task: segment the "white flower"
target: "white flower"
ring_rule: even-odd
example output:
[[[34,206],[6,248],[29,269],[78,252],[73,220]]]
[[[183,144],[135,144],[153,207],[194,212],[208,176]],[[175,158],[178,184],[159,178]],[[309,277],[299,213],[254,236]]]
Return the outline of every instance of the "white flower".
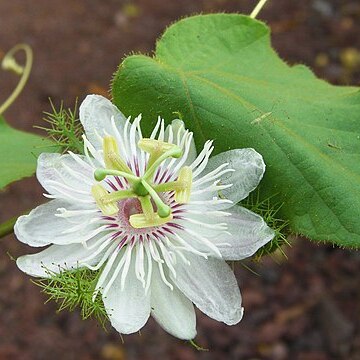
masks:
[[[181,339],[193,339],[196,334],[195,305],[204,313],[216,320],[232,325],[240,321],[243,314],[240,292],[235,277],[225,260],[240,260],[252,255],[262,246],[272,239],[274,234],[261,217],[235,204],[246,197],[257,186],[263,175],[265,167],[262,157],[254,149],[240,149],[228,151],[210,158],[213,148],[211,140],[206,142],[202,151],[197,156],[192,133],[184,129],[183,121],[175,120],[165,130],[163,120],[159,119],[149,140],[142,137],[139,116],[131,124],[110,101],[100,96],[92,95],[87,97],[80,107],[80,118],[85,130],[85,157],[71,153],[64,155],[44,153],[38,158],[37,178],[53,200],[32,210],[30,214],[19,218],[15,227],[15,234],[20,241],[35,247],[50,246],[39,253],[18,258],[17,265],[23,271],[33,276],[47,277],[46,269],[57,272],[61,268],[85,267],[95,270],[102,269],[94,296],[100,291],[110,321],[118,332],[126,334],[135,332],[145,325],[150,313],[166,331]]]

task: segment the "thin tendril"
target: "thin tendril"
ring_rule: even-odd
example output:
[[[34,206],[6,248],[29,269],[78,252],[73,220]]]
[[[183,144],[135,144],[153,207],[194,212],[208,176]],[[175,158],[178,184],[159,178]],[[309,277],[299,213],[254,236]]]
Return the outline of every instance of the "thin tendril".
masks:
[[[2,69],[8,71],[12,71],[16,74],[21,77],[16,87],[11,94],[0,107],[0,115],[4,113],[12,104],[20,94],[25,86],[30,74],[32,66],[33,60],[33,56],[31,48],[25,44],[18,44],[9,51],[4,57],[1,64]],[[23,50],[26,56],[26,61],[24,66],[19,65],[16,60],[14,56],[17,52]]]
[[[254,19],[255,19],[261,10],[264,6],[266,4],[267,0],[260,0],[252,12],[251,11],[250,17]]]

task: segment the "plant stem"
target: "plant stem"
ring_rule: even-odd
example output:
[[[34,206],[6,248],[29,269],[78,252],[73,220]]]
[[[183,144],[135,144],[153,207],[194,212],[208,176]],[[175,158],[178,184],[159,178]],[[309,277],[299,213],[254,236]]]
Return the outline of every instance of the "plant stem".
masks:
[[[14,226],[18,216],[16,216],[12,218],[4,222],[5,223],[0,224],[0,239],[10,234],[14,231]]]
[[[260,0],[250,15],[251,18],[255,19],[267,1],[268,0]]]

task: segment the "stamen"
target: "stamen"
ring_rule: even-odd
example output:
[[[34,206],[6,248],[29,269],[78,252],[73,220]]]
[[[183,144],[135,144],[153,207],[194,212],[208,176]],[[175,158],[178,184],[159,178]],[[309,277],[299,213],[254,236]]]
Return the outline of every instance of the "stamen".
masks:
[[[130,224],[133,228],[143,228],[154,227],[158,226],[163,225],[172,220],[173,218],[172,214],[165,218],[161,218],[157,213],[154,213],[153,219],[149,220],[145,218],[144,214],[139,214],[131,215],[129,220]]]
[[[191,193],[192,183],[192,170],[190,166],[186,166],[180,169],[178,179],[175,181],[165,183],[157,184],[152,188],[157,192],[162,192],[175,191],[175,201],[180,204],[184,204],[189,202]]]
[[[109,194],[100,184],[95,184],[94,186],[93,184],[91,191],[96,203],[104,215],[112,215],[117,214],[119,210],[115,202],[106,202],[106,199]]]
[[[148,180],[154,173],[160,164],[165,160],[170,157],[177,158],[181,157],[183,153],[181,148],[177,145],[164,142],[157,140],[144,138],[139,141],[138,146],[144,151],[150,153],[149,165],[143,177],[144,180]]]
[[[112,169],[121,171],[129,174],[133,174],[131,170],[126,163],[120,156],[116,139],[112,136],[105,136],[103,139],[103,151],[104,155],[103,156],[106,167]]]
[[[175,193],[175,201],[180,204],[183,204],[189,202],[191,193],[192,181],[192,169],[188,166],[184,166],[186,167],[181,168],[179,173],[178,180],[176,180],[184,186],[181,190],[176,190]]]
[[[138,143],[139,148],[144,151],[150,154],[150,157],[148,163],[148,168],[162,155],[172,149],[174,146],[172,143],[166,142],[161,141],[147,138],[142,138]]]
[[[154,212],[153,206],[151,202],[151,197],[148,195],[143,197],[139,197],[139,201],[140,201],[143,212],[142,214],[137,214],[131,215],[129,219],[130,225],[134,228],[145,228],[159,226],[164,224],[173,219],[173,217],[169,209],[169,215],[166,217],[161,217],[158,213]]]

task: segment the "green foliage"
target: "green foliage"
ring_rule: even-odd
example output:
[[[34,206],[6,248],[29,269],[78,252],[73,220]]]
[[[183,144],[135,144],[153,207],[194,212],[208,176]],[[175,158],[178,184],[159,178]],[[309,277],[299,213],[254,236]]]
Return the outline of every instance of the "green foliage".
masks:
[[[52,112],[44,112],[45,117],[43,118],[49,125],[49,127],[37,127],[46,131],[48,135],[60,148],[62,153],[64,153],[70,150],[71,151],[82,154],[84,145],[83,146],[82,134],[85,132],[77,115],[77,100],[73,110],[69,109],[65,109],[62,101],[59,110],[56,109],[51,100],[50,101]]]
[[[9,126],[0,115],[0,189],[17,180],[33,175],[36,169],[37,157],[41,152],[52,152],[57,151],[57,146],[52,142],[33,134],[17,130]]]
[[[75,270],[63,270],[57,273],[47,270],[50,278],[45,278],[33,280],[35,284],[41,287],[43,293],[48,296],[47,302],[53,300],[59,305],[58,310],[59,312],[65,309],[72,311],[77,308],[81,308],[81,316],[83,320],[93,317],[99,322],[104,329],[108,318],[101,296],[98,294],[96,298],[93,301],[93,295],[99,273],[99,271],[93,271],[86,268],[80,268]]]
[[[259,191],[250,194],[246,199],[241,202],[241,205],[250,210],[261,216],[270,228],[274,229],[275,235],[273,239],[258,250],[253,257],[256,260],[260,260],[263,256],[268,255],[276,251],[276,250],[280,250],[285,257],[286,257],[285,253],[283,252],[282,247],[286,245],[288,246],[290,245],[287,240],[287,236],[289,235],[289,222],[278,217],[277,215],[281,208],[283,204],[275,204],[271,202],[271,197],[260,201],[260,195]]]
[[[148,136],[159,114],[169,123],[173,118],[175,111],[181,113],[186,124],[193,132],[199,150],[206,139],[215,139],[215,151],[220,152],[235,148],[252,147],[262,154],[267,165],[266,174],[262,182],[261,199],[270,198],[270,207],[275,208],[277,203],[283,204],[277,215],[288,221],[292,232],[305,235],[314,240],[332,242],[343,246],[360,247],[360,88],[334,86],[316,78],[309,69],[301,65],[289,66],[281,60],[271,47],[268,27],[263,23],[245,16],[233,14],[212,14],[184,19],[169,27],[157,44],[154,58],[141,55],[130,56],[123,61],[114,77],[112,88],[114,102],[127,116],[143,114],[143,131]]]

